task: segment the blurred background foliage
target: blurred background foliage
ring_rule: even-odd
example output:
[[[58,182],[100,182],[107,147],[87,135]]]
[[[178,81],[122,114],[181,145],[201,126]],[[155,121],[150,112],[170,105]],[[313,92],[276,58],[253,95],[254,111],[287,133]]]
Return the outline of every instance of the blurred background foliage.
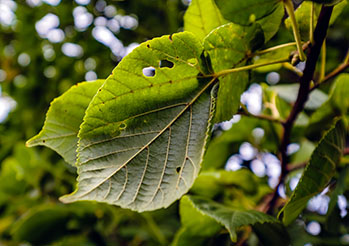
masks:
[[[189,0],[123,0],[106,1],[74,0],[0,0],[0,206],[0,245],[169,245],[181,227],[178,202],[168,208],[153,212],[139,213],[104,204],[89,202],[80,202],[66,205],[59,202],[58,197],[73,191],[76,175],[75,170],[49,148],[25,148],[25,141],[37,133],[41,128],[51,101],[78,82],[106,78],[121,59],[140,43],[154,37],[182,31],[184,13]],[[252,209],[257,207],[277,183],[280,172],[280,163],[276,156],[281,128],[277,124],[238,115],[230,121],[216,125],[203,165],[203,171],[190,192],[208,197],[232,206]],[[338,184],[335,189],[329,188],[310,201],[303,217],[290,226],[289,233],[295,240],[292,245],[349,245],[349,219],[347,215],[348,169],[342,165],[343,172],[335,178]],[[242,101],[250,113],[280,114],[281,119],[287,117],[293,101],[292,94],[297,75],[286,68],[274,66],[251,73],[251,85],[242,97]],[[297,122],[289,152],[296,167],[289,177],[287,183],[279,193],[284,198],[294,189],[301,172],[297,165],[308,160],[321,134],[322,121],[310,125],[312,112],[327,101],[331,85],[325,85],[317,94]],[[334,69],[344,58],[349,42],[349,8],[346,4],[329,32],[327,43],[327,71]],[[227,230],[219,229],[200,238],[202,245],[231,245]],[[292,33],[283,24],[278,34],[268,43],[268,47],[293,40]],[[258,237],[254,234],[247,242],[251,245],[258,245]],[[288,54],[289,50],[282,49],[280,53],[271,54],[276,58]],[[258,86],[255,82],[265,82]],[[329,211],[330,200],[333,204]]]

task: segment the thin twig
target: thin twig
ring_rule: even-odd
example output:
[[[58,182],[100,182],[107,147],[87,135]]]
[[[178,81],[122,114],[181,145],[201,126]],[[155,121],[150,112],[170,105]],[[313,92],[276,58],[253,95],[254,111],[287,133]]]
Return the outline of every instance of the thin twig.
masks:
[[[285,123],[281,120],[268,115],[259,115],[251,114],[250,112],[246,111],[239,111],[237,114],[241,115],[255,118],[263,120],[265,120],[281,124]]]
[[[299,169],[304,168],[307,164],[309,162],[303,162],[299,163],[290,165],[288,163],[287,167],[287,171],[289,172]]]
[[[279,147],[279,152],[281,163],[281,173],[278,185],[277,186],[274,191],[273,197],[269,203],[269,207],[267,210],[268,213],[272,213],[279,197],[278,193],[278,189],[288,172],[287,168],[288,160],[287,151],[287,147],[290,142],[291,132],[293,125],[299,114],[304,108],[305,102],[307,101],[310,91],[310,84],[313,78],[314,73],[321,49],[323,42],[326,36],[330,18],[333,10],[333,6],[327,6],[323,5],[321,10],[317,24],[314,33],[314,44],[310,48],[305,67],[303,75],[300,79],[300,86],[297,98],[295,103],[290,114],[283,125],[283,133],[280,146]]]
[[[335,69],[327,75],[319,82],[314,85],[310,90],[311,91],[315,90],[316,89],[321,85],[330,81],[331,81],[331,79],[335,77],[339,74],[345,71],[349,66],[349,62],[348,62],[340,64],[336,69]]]

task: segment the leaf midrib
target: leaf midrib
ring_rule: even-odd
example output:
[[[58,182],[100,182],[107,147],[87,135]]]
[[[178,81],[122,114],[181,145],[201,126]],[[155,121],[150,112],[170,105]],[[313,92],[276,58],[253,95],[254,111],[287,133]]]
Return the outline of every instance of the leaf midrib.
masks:
[[[176,117],[175,117],[153,138],[138,151],[132,156],[123,164],[104,179],[93,187],[88,191],[84,193],[79,195],[78,198],[85,196],[93,191],[103,184],[108,180],[114,175],[122,169],[122,168],[127,167],[127,164],[131,161],[145,149],[147,148],[159,137],[173,124],[177,121],[182,114],[197,100],[216,80],[215,76],[208,82],[182,110],[178,113]],[[123,193],[124,192],[121,192],[119,196]]]

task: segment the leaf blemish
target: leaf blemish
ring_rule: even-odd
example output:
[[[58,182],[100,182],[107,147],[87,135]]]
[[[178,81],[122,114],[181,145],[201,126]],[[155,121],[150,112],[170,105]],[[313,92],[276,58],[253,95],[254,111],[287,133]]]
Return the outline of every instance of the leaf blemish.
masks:
[[[124,130],[127,126],[127,124],[123,122],[123,123],[120,124],[119,128],[120,130]]]
[[[155,75],[155,68],[153,67],[146,67],[142,69],[142,72],[144,76],[149,77],[154,77]]]
[[[181,167],[177,167],[176,169],[176,173],[179,174],[181,169]]]
[[[174,63],[168,60],[160,60],[159,65],[160,68],[164,68],[165,67],[169,68],[173,68],[174,64]]]

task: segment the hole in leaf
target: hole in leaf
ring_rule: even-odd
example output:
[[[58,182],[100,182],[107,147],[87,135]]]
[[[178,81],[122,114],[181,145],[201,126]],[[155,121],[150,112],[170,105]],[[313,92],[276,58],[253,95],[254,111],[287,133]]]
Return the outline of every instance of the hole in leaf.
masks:
[[[178,175],[179,174],[181,169],[181,167],[176,167],[176,171]]]
[[[123,122],[123,123],[120,124],[119,128],[120,130],[124,130],[127,126],[127,124]]]
[[[161,60],[159,64],[159,67],[162,68],[166,67],[168,68],[172,68],[174,65],[174,63],[170,61],[166,60]]]
[[[144,76],[149,77],[154,77],[155,75],[155,68],[151,67],[144,67],[142,71]]]

